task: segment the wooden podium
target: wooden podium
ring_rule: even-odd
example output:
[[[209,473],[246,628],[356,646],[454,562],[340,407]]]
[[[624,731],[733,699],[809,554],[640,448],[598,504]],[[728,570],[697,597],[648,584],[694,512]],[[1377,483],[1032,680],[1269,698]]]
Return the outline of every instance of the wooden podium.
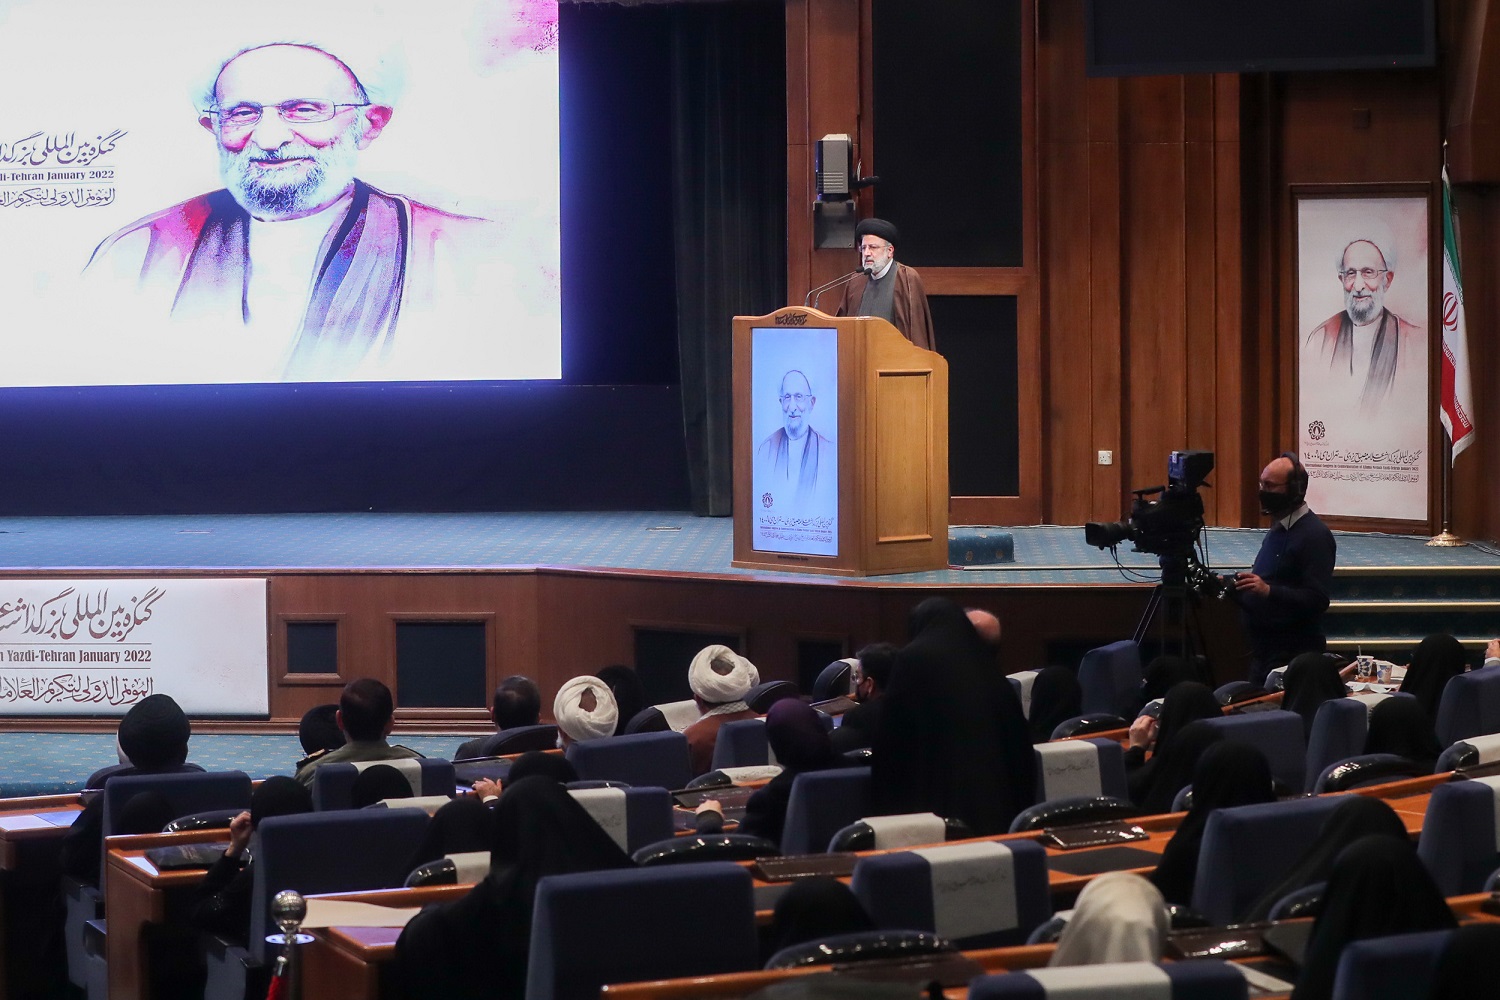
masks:
[[[834,317],[810,308],[788,307],[764,317],[736,317],[733,322],[734,567],[858,576],[942,569],[948,565],[948,367],[941,355],[914,346],[885,320],[867,317]]]

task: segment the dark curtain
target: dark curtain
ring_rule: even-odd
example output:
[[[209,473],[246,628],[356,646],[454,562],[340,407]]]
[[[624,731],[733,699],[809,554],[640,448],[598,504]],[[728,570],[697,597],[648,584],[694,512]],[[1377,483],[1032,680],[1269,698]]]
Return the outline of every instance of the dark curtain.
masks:
[[[699,515],[726,516],[732,514],[731,395],[731,317],[763,314],[785,305],[786,173],[784,5],[779,2],[740,2],[673,7],[672,70],[674,209],[678,337],[685,432],[693,512]]]

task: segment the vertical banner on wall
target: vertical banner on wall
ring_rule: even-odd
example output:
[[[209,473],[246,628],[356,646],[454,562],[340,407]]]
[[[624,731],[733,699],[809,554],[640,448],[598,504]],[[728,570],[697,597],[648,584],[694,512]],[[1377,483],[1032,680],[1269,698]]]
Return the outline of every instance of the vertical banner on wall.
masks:
[[[1300,193],[1296,202],[1299,453],[1310,475],[1309,504],[1322,515],[1419,521],[1428,520],[1430,409],[1428,366],[1430,357],[1428,196],[1355,196]]]
[[[757,328],[752,331],[751,418],[754,447],[752,478],[754,521],[752,547],[758,551],[826,556],[838,556],[838,357],[837,330],[830,328]]]
[[[268,711],[267,580],[262,579],[96,579],[0,580],[0,715],[122,715],[132,704],[153,693],[169,694],[189,715],[265,715]]]

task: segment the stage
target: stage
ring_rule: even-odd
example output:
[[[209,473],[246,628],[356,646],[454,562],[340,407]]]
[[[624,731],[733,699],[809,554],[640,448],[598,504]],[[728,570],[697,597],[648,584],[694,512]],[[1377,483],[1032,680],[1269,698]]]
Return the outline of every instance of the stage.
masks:
[[[1014,527],[1015,563],[855,579],[732,568],[732,521],[673,512],[606,513],[367,514],[0,518],[0,572],[14,577],[265,577],[269,583],[270,718],[222,720],[223,724],[285,728],[310,705],[333,700],[346,677],[377,675],[398,691],[399,719],[408,731],[463,731],[484,726],[484,700],[494,681],[513,673],[529,674],[550,691],[568,677],[614,662],[635,663],[652,692],[666,696],[685,687],[684,652],[709,641],[729,641],[758,664],[763,677],[805,681],[824,663],[871,641],[904,639],[906,611],[935,591],[998,612],[1006,624],[1004,656],[1011,670],[1070,661],[1090,646],[1131,635],[1145,608],[1157,572],[1154,557],[1121,551],[1124,574],[1108,553],[1085,545],[1081,527]],[[1429,631],[1450,630],[1467,642],[1483,641],[1500,608],[1500,558],[1491,547],[1428,548],[1420,538],[1338,532],[1338,572],[1329,632],[1336,645],[1378,650],[1408,645]],[[434,624],[477,628],[476,662],[465,668],[460,697],[434,695],[427,667],[402,669],[403,629]],[[1232,676],[1241,653],[1233,606],[1210,600],[1201,607],[1205,635],[1221,675]],[[1214,528],[1204,532],[1210,565],[1220,573],[1248,567],[1261,541],[1259,530]],[[328,625],[338,637],[330,659],[322,666],[288,660],[288,630]]]

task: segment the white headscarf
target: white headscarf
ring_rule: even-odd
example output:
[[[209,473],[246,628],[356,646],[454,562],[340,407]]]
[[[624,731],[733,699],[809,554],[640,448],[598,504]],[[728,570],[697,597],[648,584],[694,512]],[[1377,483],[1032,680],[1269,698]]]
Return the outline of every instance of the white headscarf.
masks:
[[[719,704],[738,702],[742,700],[759,679],[758,671],[748,660],[722,645],[712,645],[703,649],[694,657],[689,670],[689,685],[694,694],[705,702]],[[728,668],[728,672],[722,674],[715,670],[715,664],[721,669]]]
[[[613,695],[607,684],[595,677],[584,675],[569,680],[560,689],[555,699],[553,710],[557,725],[572,740],[580,742],[613,736],[619,712]],[[592,712],[585,710],[580,703],[585,692],[593,692],[595,699],[595,706]]]
[[[1156,962],[1161,959],[1170,921],[1166,905],[1160,891],[1145,878],[1129,872],[1112,872],[1101,875],[1089,882],[1079,896],[1073,913],[1061,935],[1048,966],[1069,966],[1136,961]]]

